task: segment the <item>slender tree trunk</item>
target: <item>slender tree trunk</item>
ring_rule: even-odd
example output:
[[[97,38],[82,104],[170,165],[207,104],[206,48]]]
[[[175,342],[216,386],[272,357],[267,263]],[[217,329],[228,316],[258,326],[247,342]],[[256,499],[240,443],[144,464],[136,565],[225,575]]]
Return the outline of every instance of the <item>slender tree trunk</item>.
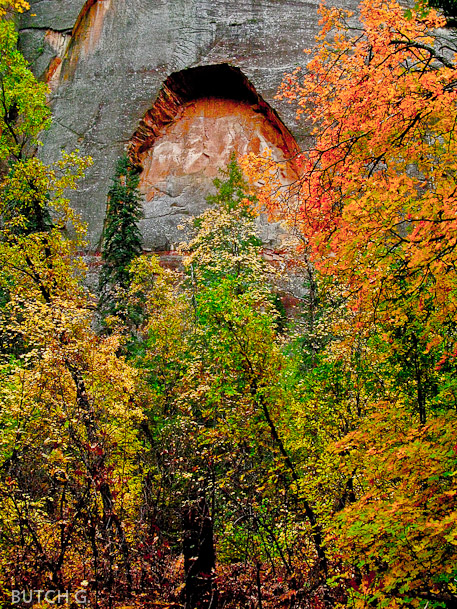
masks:
[[[215,554],[213,532],[213,523],[205,497],[201,497],[196,503],[186,503],[183,509],[183,519],[184,537],[183,544],[184,564],[186,580],[185,585],[185,609],[216,609],[217,603],[217,593],[214,582],[215,568]]]
[[[420,424],[425,426],[426,420],[426,403],[425,394],[422,381],[422,377],[420,363],[418,351],[418,343],[417,339],[415,335],[413,335],[414,353],[414,361],[416,382],[417,392],[417,401],[419,414]]]

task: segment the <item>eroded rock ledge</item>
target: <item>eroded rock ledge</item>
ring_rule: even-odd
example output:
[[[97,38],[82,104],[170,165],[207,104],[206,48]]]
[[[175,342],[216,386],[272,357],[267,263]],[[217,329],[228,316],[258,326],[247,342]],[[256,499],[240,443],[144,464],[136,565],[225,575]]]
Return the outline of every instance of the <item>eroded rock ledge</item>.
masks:
[[[147,247],[168,249],[181,239],[176,228],[184,216],[199,214],[204,207],[207,194],[213,190],[212,181],[227,164],[233,151],[238,157],[252,151],[258,153],[268,148],[278,161],[293,157],[299,148],[294,138],[273,109],[266,103],[239,69],[225,64],[203,66],[174,73],[166,79],[154,104],[146,113],[130,141],[129,150],[131,158],[141,169],[140,188],[145,197],[145,217],[141,225]],[[263,237],[266,243],[272,243],[278,238],[278,228],[261,221]],[[286,183],[295,177],[292,169],[282,177]]]

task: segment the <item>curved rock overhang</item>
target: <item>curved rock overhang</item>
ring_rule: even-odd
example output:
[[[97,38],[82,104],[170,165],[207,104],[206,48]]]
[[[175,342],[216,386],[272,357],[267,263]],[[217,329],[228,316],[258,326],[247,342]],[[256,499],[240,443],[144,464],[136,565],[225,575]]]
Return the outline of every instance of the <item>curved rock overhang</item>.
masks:
[[[66,80],[73,77],[78,61],[92,53],[96,48],[104,26],[105,17],[111,8],[112,0],[87,0],[78,16],[73,28],[66,55],[67,61],[63,68],[61,79]]]
[[[147,249],[167,250],[183,239],[177,228],[185,217],[200,214],[205,206],[206,197],[214,191],[213,180],[226,167],[233,152],[237,157],[250,152],[259,153],[269,147],[275,160],[282,161],[293,158],[298,151],[298,146],[293,136],[270,105],[264,101],[240,69],[225,63],[191,68],[171,74],[164,83],[153,106],[147,111],[130,141],[128,150],[131,161],[140,168],[140,189],[144,197],[144,216],[141,227]],[[263,242],[274,246],[278,239],[278,228],[260,219]],[[289,183],[297,177],[291,162],[282,174],[283,183]]]
[[[140,165],[144,152],[151,148],[157,138],[163,135],[165,128],[178,119],[180,111],[189,103],[198,100],[207,99],[231,100],[247,104],[256,112],[261,113],[277,132],[282,143],[284,158],[292,158],[298,151],[298,146],[293,136],[281,120],[276,112],[256,91],[254,87],[240,69],[226,64],[218,64],[191,68],[171,74],[164,83],[152,108],[148,110],[131,139],[129,153],[133,162]]]
[[[81,25],[87,16],[89,12],[96,3],[101,0],[86,0],[77,18],[73,27],[72,34],[73,39],[77,34],[80,29]]]

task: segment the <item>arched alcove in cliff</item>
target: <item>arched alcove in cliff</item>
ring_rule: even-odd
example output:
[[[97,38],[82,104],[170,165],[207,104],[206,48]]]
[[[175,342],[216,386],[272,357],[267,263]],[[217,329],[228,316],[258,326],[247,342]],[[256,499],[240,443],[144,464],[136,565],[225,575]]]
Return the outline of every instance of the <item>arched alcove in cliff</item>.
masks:
[[[176,228],[183,216],[199,214],[204,207],[206,196],[213,191],[212,181],[227,164],[231,154],[242,155],[252,151],[257,153],[269,147],[276,159],[283,160],[294,155],[297,150],[297,144],[274,110],[259,96],[252,85],[239,69],[222,64],[184,70],[173,74],[166,80],[152,108],[147,112],[130,142],[130,157],[142,168],[140,186],[144,199],[145,216],[142,226],[146,246],[168,249],[178,238]],[[262,231],[267,242],[275,240],[274,229],[265,224]],[[291,176],[283,176],[286,181]]]

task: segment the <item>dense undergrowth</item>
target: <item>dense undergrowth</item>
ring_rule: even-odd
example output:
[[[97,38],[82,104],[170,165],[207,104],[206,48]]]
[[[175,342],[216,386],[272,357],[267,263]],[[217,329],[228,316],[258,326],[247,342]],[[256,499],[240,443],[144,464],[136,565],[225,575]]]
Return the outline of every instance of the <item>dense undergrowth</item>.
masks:
[[[361,4],[362,28],[349,28],[345,12],[322,8],[322,34],[306,72],[286,76],[281,91],[314,126],[312,148],[291,160],[298,181],[285,187],[278,178],[282,169],[267,155],[242,159],[244,174],[256,185],[250,187],[234,157],[218,181],[207,211],[184,227],[181,272],[162,269],[156,256],[140,254],[138,176],[126,157],[120,160],[110,193],[99,306],[84,286],[84,267],[77,253],[83,246],[84,231],[64,196],[91,162],[72,152],[50,167],[27,153],[49,121],[45,86],[36,82],[16,47],[16,34],[5,10],[26,8],[24,2],[0,2],[0,160],[8,164],[1,178],[0,299],[0,606],[11,607],[15,589],[45,608],[67,590],[69,604],[77,607],[76,592],[93,607],[316,609],[328,607],[456,607],[457,598],[457,451],[456,312],[457,294],[456,73],[450,33],[441,39],[443,20],[423,4],[407,12],[393,2],[373,0]],[[266,208],[297,237],[288,253],[289,271],[304,277],[305,291],[299,314],[288,318],[281,303],[281,271],[264,260],[256,223],[258,211]]]

